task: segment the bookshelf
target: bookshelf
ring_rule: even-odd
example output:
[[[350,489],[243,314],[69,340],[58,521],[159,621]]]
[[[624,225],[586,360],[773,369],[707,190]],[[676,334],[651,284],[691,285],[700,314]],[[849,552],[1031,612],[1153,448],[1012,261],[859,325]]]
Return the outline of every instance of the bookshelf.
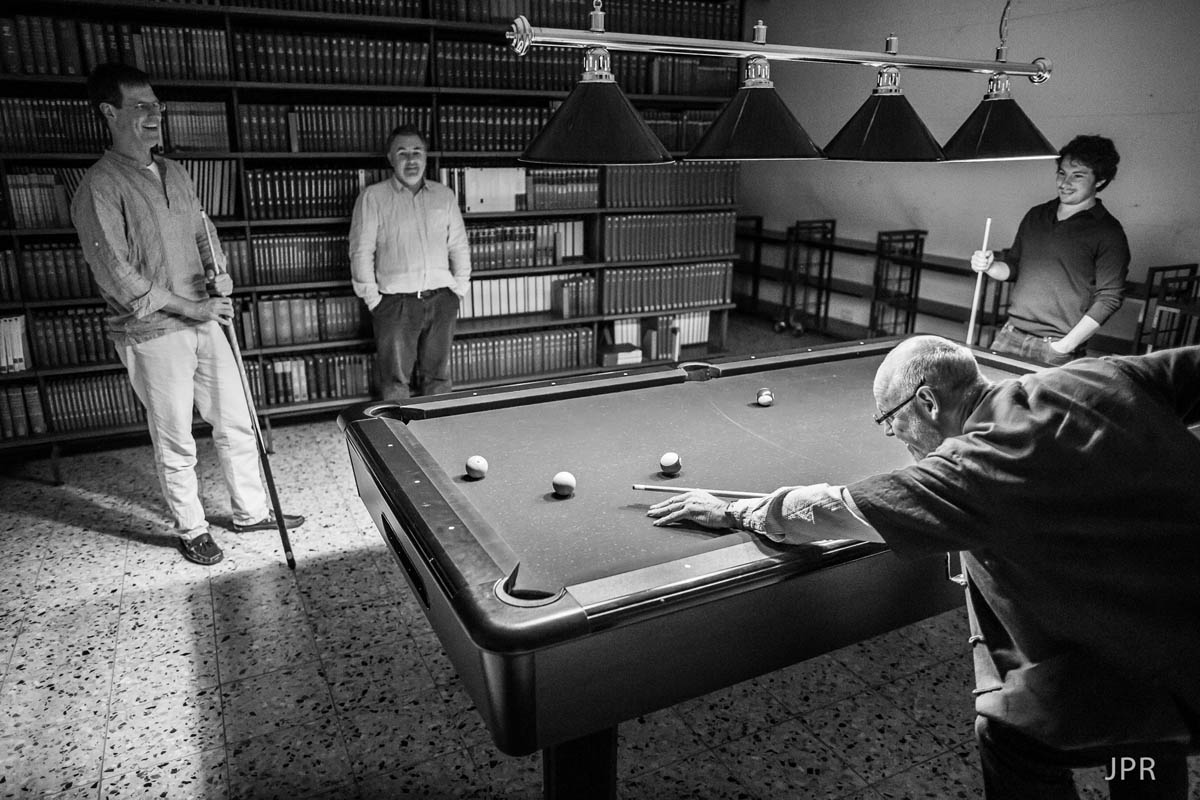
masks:
[[[369,397],[375,392],[370,317],[350,289],[347,237],[350,213],[359,190],[389,174],[380,152],[387,132],[401,120],[414,122],[432,137],[428,176],[458,189],[474,255],[472,294],[463,304],[454,349],[456,387],[465,388],[514,379],[574,374],[618,363],[703,355],[723,347],[731,294],[737,176],[735,163],[577,169],[519,166],[516,157],[578,80],[583,61],[574,50],[515,56],[503,39],[510,20],[521,13],[544,25],[583,26],[591,3],[560,0],[500,0],[488,3],[419,0],[11,0],[0,13],[0,329],[0,449],[130,434],[144,421],[103,328],[104,311],[67,214],[72,191],[107,143],[107,132],[86,105],[85,76],[94,64],[115,59],[146,69],[166,104],[164,153],[186,166],[218,231],[235,283],[236,327],[261,417],[317,412]],[[670,151],[686,152],[738,85],[737,65],[729,60],[616,53],[615,76]],[[609,13],[609,29],[737,39],[741,25],[741,0],[646,0]]]

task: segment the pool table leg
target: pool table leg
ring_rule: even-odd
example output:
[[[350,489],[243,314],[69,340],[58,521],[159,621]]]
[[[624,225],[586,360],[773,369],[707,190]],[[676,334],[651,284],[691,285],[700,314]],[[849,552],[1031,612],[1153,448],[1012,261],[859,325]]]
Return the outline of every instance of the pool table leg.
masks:
[[[552,746],[542,750],[544,791],[544,800],[613,800],[617,797],[616,788],[617,728],[614,727]]]

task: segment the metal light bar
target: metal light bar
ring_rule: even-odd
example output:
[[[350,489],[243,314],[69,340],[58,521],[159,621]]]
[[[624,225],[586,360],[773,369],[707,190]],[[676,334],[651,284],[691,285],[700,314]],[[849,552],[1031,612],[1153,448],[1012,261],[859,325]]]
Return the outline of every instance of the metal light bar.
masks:
[[[681,37],[533,27],[525,16],[518,16],[506,35],[516,53],[523,55],[532,47],[586,48],[605,47],[609,49],[681,55],[748,58],[756,56],[770,60],[783,61],[855,64],[875,67],[898,66],[926,69],[991,74],[1002,72],[1011,75],[1028,77],[1033,83],[1042,83],[1050,77],[1052,65],[1049,59],[1039,58],[1029,63],[1017,63],[884,53],[749,42],[722,41]]]

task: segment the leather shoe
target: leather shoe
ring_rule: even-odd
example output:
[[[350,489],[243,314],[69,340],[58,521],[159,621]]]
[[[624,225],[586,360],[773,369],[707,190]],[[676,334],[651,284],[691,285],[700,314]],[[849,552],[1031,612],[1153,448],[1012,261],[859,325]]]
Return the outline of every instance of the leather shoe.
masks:
[[[215,564],[221,561],[223,557],[223,552],[213,539],[210,534],[206,532],[191,539],[180,539],[180,548],[185,558],[195,563],[207,566]]]
[[[278,526],[274,512],[272,511],[264,518],[256,522],[243,525],[235,522],[233,526],[234,531],[239,533],[263,530],[276,530]],[[283,521],[285,529],[292,529],[301,525],[306,520],[302,515],[295,515],[283,514]]]

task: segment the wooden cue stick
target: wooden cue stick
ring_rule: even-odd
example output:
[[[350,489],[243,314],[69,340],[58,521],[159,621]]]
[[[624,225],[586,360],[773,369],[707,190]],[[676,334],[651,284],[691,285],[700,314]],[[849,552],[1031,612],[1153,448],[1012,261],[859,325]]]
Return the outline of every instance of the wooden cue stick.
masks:
[[[975,329],[977,312],[980,301],[984,275],[984,272],[978,272],[973,298],[969,322],[967,332],[966,344],[970,346],[974,344],[974,333]],[[986,251],[990,232],[990,227],[992,220],[990,217],[986,219],[985,228],[981,250]]]
[[[768,495],[762,493],[758,493],[713,489],[706,489],[683,487],[677,487],[660,484],[633,484],[632,489],[637,490],[664,492],[680,494],[691,491],[699,491],[722,497],[739,498],[760,498]]]

